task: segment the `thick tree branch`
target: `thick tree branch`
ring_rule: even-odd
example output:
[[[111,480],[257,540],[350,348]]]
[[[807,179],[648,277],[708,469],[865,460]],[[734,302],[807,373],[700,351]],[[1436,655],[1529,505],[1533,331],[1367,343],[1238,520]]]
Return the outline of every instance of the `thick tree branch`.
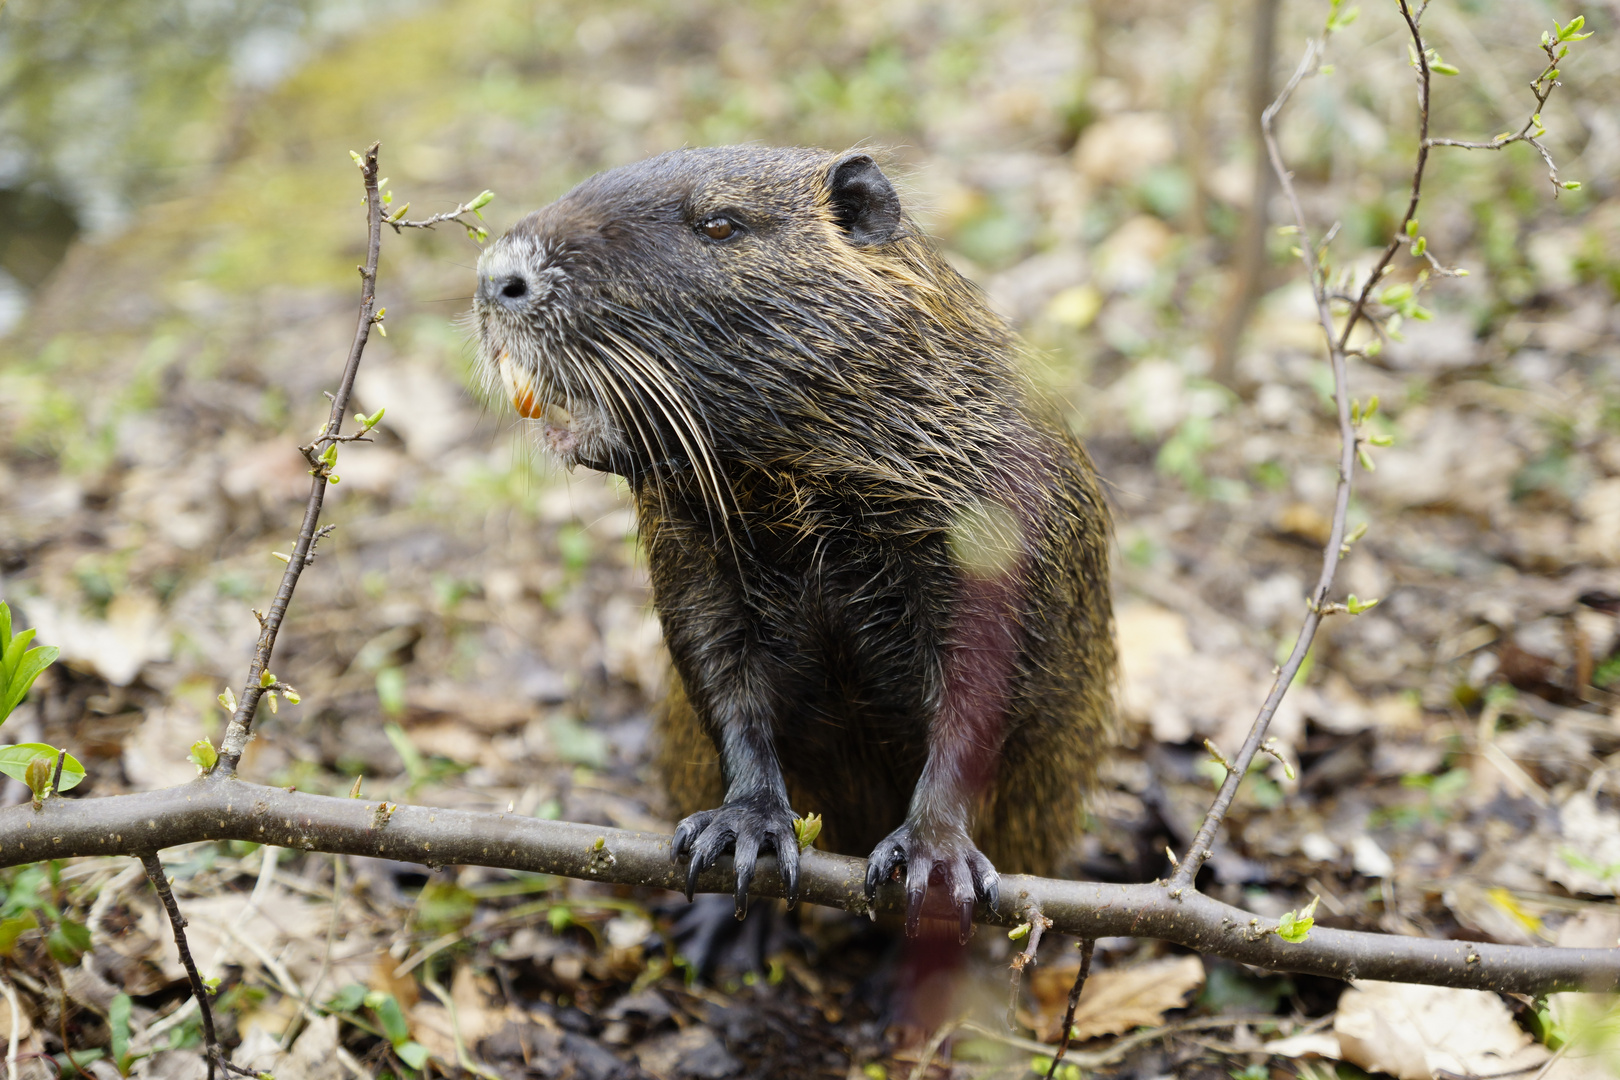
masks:
[[[241,840],[311,851],[373,856],[428,865],[480,865],[680,892],[684,887],[684,868],[670,860],[670,837],[498,813],[479,813],[337,798],[256,785],[231,777],[216,776],[149,793],[80,800],[58,798],[0,809],[0,868],[49,858],[136,854],[198,841]],[[1000,911],[978,910],[979,922],[1009,926],[1020,922],[1033,905],[1052,921],[1051,930],[1087,938],[1120,935],[1152,937],[1271,970],[1537,994],[1562,990],[1620,991],[1620,950],[1539,948],[1401,937],[1316,927],[1302,944],[1285,943],[1274,932],[1276,923],[1186,889],[1178,896],[1164,884],[1116,885],[1004,875]],[[863,913],[865,860],[811,850],[801,861],[801,900]],[[698,891],[730,893],[734,878],[728,861],[699,876]],[[759,897],[782,896],[781,881],[767,858],[751,889]],[[896,915],[904,913],[903,889],[887,882],[878,893],[877,910]]]

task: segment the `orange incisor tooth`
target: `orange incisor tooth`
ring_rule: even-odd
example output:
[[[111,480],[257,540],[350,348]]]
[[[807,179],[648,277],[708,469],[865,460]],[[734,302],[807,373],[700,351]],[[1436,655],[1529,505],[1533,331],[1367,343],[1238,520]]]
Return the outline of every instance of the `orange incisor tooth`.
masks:
[[[525,418],[535,418],[541,410],[535,396],[534,380],[531,374],[521,371],[512,360],[509,352],[503,351],[500,355],[498,364],[502,380],[517,412]]]

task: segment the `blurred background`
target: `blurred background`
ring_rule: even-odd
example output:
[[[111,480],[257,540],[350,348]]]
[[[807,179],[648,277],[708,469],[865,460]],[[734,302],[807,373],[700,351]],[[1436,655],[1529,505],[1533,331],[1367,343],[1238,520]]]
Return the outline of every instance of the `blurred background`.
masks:
[[[593,172],[681,146],[739,142],[880,148],[910,210],[1029,341],[1032,366],[1095,456],[1115,506],[1125,742],[1094,802],[1099,827],[1072,860],[1075,875],[1147,881],[1196,824],[1215,782],[1201,740],[1234,749],[1295,635],[1328,528],[1336,445],[1321,337],[1279,196],[1258,165],[1254,120],[1328,16],[1315,0],[632,2],[521,0],[14,0],[0,12],[0,594],[63,655],[6,733],[68,746],[86,763],[96,795],[187,780],[189,742],[223,727],[215,695],[243,677],[260,607],[278,580],[309,483],[296,447],[323,418],[352,333],[365,221],[350,151],[380,138],[387,185],[418,216],[492,189],[495,234]],[[1433,152],[1419,216],[1433,254],[1470,272],[1423,294],[1432,314],[1350,374],[1355,397],[1379,396],[1377,471],[1359,473],[1351,520],[1369,530],[1340,568],[1340,590],[1383,602],[1368,615],[1330,619],[1273,729],[1297,775],[1269,766],[1247,785],[1213,869],[1215,894],[1272,915],[1317,897],[1335,924],[1537,943],[1609,911],[1620,874],[1620,70],[1619,5],[1470,0],[1431,6],[1426,33],[1460,75],[1435,80],[1433,134],[1483,140],[1529,117],[1542,31],[1582,13],[1595,37],[1574,47],[1542,119],[1561,176],[1584,186],[1557,194],[1532,149]],[[369,345],[356,404],[388,410],[377,445],[346,447],[324,519],[339,527],[304,578],[272,666],[304,699],[264,720],[243,769],[251,779],[337,793],[363,772],[369,794],[639,827],[668,827],[643,769],[664,662],[622,483],[551,466],[504,402],[483,400],[466,323],[478,246],[456,227],[385,239],[379,289],[390,333]],[[1332,40],[1331,71],[1302,85],[1280,128],[1315,236],[1334,225],[1333,265],[1366,270],[1401,218],[1415,150],[1415,89],[1397,12],[1380,2]],[[1403,252],[1392,281],[1409,281],[1419,266]]]

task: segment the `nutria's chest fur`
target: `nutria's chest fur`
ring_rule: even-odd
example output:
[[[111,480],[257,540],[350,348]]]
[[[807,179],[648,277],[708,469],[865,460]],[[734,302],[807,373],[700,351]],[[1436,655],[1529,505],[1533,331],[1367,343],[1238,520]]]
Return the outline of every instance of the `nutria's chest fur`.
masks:
[[[1006,869],[1048,872],[1079,827],[1079,805],[1109,724],[1114,658],[1107,561],[1108,516],[1086,455],[1024,382],[1013,335],[905,217],[892,187],[869,157],[800,150],[721,148],[679,152],[599,175],[519,224],[481,259],[476,309],[485,368],[563,461],[624,474],[634,489],[655,599],[678,679],[661,717],[661,767],[683,819],[674,846],[695,872],[735,848],[740,906],[758,851],[774,849],[792,888],[798,858],[790,826],[796,812],[822,812],[827,846],[872,856],[868,886],[904,866],[914,925],[931,876],[966,919],[974,899],[994,903],[997,875],[980,847]]]

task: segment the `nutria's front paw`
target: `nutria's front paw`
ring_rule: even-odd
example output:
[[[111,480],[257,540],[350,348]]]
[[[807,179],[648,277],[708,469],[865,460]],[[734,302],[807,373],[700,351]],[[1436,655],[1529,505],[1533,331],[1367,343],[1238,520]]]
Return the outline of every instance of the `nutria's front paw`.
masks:
[[[798,890],[799,849],[793,825],[794,815],[784,801],[761,797],[729,803],[717,809],[695,813],[678,824],[672,846],[672,859],[678,861],[689,856],[685,894],[691,899],[698,876],[728,851],[732,851],[736,877],[735,901],[737,918],[742,918],[747,910],[748,890],[754,875],[758,855],[764,846],[774,850],[789,904],[796,903]]]
[[[907,822],[878,844],[870,857],[865,882],[867,902],[873,902],[878,886],[904,865],[905,869],[906,911],[906,934],[913,937],[918,934],[930,877],[937,874],[949,889],[952,906],[959,912],[961,941],[965,943],[971,932],[975,900],[982,902],[994,911],[999,897],[999,876],[990,862],[960,830],[924,830]]]

